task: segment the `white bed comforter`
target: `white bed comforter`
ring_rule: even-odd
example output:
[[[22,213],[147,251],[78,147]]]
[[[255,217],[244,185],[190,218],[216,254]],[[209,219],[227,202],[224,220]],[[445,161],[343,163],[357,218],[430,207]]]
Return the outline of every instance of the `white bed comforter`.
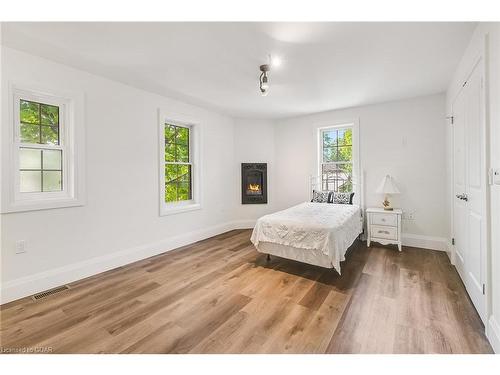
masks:
[[[252,243],[258,248],[259,242],[269,242],[304,249],[318,249],[324,254],[330,257],[335,268],[340,268],[340,261],[345,260],[345,252],[361,232],[362,228],[360,208],[354,205],[336,204],[306,202],[281,211],[259,218],[254,228],[251,238]]]

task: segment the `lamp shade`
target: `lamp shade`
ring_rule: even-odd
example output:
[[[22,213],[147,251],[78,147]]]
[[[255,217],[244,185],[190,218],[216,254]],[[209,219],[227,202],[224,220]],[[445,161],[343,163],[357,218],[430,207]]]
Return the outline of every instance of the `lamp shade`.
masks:
[[[386,194],[399,194],[400,192],[394,183],[391,176],[390,175],[386,175],[381,182],[377,190],[377,193]]]

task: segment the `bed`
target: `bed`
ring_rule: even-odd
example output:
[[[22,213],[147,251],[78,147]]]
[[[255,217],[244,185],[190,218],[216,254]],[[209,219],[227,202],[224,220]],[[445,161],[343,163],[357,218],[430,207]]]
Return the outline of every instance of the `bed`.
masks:
[[[363,213],[361,196],[350,204],[321,203],[313,202],[305,202],[281,211],[266,215],[258,219],[252,233],[251,240],[258,251],[269,255],[273,255],[327,268],[333,268],[341,274],[340,262],[344,261],[346,252],[363,230]]]

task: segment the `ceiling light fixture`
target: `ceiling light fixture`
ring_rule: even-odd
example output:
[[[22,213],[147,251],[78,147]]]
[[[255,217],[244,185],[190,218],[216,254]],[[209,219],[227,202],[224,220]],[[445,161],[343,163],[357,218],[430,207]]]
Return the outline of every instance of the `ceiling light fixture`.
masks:
[[[263,96],[267,96],[269,89],[269,85],[267,73],[270,71],[270,66],[267,64],[265,64],[260,66],[260,68],[261,74],[259,79],[261,95]]]
[[[278,68],[279,67],[282,65],[282,59],[280,57],[276,56],[270,56],[271,66],[274,67]]]

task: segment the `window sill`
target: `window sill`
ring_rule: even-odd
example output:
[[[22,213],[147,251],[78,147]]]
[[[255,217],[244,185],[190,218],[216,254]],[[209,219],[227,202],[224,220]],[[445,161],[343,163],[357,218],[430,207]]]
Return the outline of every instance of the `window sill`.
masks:
[[[165,216],[177,214],[201,209],[201,204],[199,203],[192,203],[188,204],[183,204],[165,205],[167,204],[162,205],[160,212],[160,216]]]
[[[13,203],[8,203],[3,206],[1,212],[6,213],[22,212],[53,209],[75,207],[80,206],[84,206],[86,202],[82,199],[70,198],[59,198],[55,199],[35,200],[17,201]]]

